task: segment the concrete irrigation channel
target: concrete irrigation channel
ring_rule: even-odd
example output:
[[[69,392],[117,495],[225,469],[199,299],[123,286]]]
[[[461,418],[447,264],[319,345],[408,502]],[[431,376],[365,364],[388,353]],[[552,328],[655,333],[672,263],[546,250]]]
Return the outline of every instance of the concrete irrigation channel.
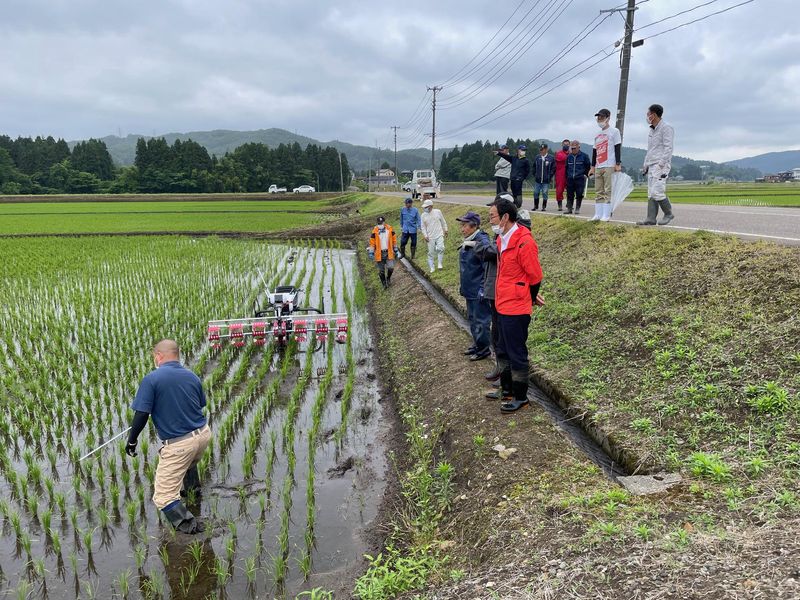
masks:
[[[540,387],[535,382],[531,382],[528,394],[529,399],[541,407],[552,421],[557,425],[561,432],[612,480],[616,481],[629,475],[624,466],[614,459],[610,453],[603,447],[603,441],[597,439],[590,434],[586,425],[577,417],[570,417],[560,405]],[[462,313],[441,293],[433,283],[422,275],[407,259],[403,258],[401,262],[410,274],[419,284],[433,301],[462,329],[469,333],[469,323]]]

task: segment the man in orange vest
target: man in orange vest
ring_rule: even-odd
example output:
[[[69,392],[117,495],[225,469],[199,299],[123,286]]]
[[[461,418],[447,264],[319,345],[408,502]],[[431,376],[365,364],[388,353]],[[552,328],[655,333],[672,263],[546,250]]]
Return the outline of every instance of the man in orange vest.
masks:
[[[533,304],[543,305],[544,301],[538,291],[543,276],[538,257],[538,248],[530,230],[517,224],[518,209],[512,202],[502,201],[491,206],[489,210],[490,223],[497,236],[498,266],[495,287],[495,308],[497,312],[498,336],[496,355],[498,368],[501,372],[501,388],[503,401],[500,412],[507,413],[514,412],[529,404],[527,396],[529,376],[528,350],[526,345]]]
[[[371,259],[375,261],[383,287],[387,289],[389,286],[394,267],[395,258],[398,254],[396,234],[391,226],[386,224],[384,216],[379,216],[376,221],[376,225],[373,229],[370,238],[367,250]]]

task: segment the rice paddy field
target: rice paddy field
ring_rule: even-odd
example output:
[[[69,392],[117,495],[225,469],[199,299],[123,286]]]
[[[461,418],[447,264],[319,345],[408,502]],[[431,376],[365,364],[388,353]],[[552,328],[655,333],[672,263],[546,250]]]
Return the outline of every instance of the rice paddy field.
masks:
[[[333,242],[309,241],[292,246],[209,237],[0,238],[0,471],[0,598],[259,598],[290,597],[312,587],[319,573],[334,573],[359,559],[367,547],[359,532],[376,514],[386,468],[380,438],[380,408],[365,307],[365,291],[357,276],[353,252]],[[129,407],[140,380],[153,367],[149,349],[161,337],[175,338],[183,350],[182,361],[203,379],[213,440],[200,465],[202,495],[187,498],[188,507],[205,522],[206,532],[194,537],[174,533],[151,503],[158,443],[152,424],[141,434],[137,458],[127,457],[122,439],[82,461],[79,457],[127,427],[131,414]],[[211,347],[205,338],[207,320],[252,316],[253,302],[264,298],[260,272],[270,286],[292,284],[304,289],[307,303],[350,315],[346,342],[337,344],[332,336],[318,342]]]

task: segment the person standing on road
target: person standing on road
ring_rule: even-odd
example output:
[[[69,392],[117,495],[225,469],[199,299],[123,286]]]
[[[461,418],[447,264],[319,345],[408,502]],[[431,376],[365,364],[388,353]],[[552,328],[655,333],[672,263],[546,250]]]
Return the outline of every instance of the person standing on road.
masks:
[[[498,330],[497,359],[501,372],[501,388],[503,392],[512,391],[510,396],[505,396],[500,412],[507,413],[514,412],[529,404],[527,396],[529,376],[528,350],[526,345],[533,304],[543,305],[544,301],[538,291],[542,280],[542,271],[538,258],[538,247],[529,229],[517,225],[517,208],[507,202],[500,202],[489,208],[490,221],[494,230],[499,232],[497,244],[499,258],[495,290],[495,304],[497,312]]]
[[[648,109],[646,116],[650,129],[648,139],[648,147],[644,162],[642,173],[647,176],[648,190],[648,211],[646,219],[637,223],[637,225],[668,225],[674,218],[670,201],[666,194],[666,183],[671,168],[674,140],[674,128],[662,119],[663,107],[658,104],[653,104]],[[657,221],[659,206],[664,214],[663,218]]]
[[[200,379],[191,371],[179,363],[180,354],[177,342],[165,338],[154,346],[152,354],[156,369],[142,379],[131,407],[134,411],[125,451],[130,456],[136,456],[137,438],[151,417],[162,444],[159,450],[159,459],[155,474],[153,502],[177,531],[189,534],[195,534],[203,531],[203,527],[181,501],[181,488],[188,494],[191,489],[199,490],[198,462],[212,437],[203,410],[206,405],[206,400]]]
[[[549,187],[555,174],[556,163],[554,157],[549,152],[548,144],[543,143],[540,148],[540,153],[534,161],[534,202],[533,211],[538,210],[540,193],[542,198],[542,211],[546,211]]]
[[[611,207],[612,179],[613,173],[621,171],[621,154],[622,140],[620,130],[610,125],[610,118],[611,114],[609,109],[602,108],[595,115],[597,123],[602,131],[595,136],[592,158],[592,166],[588,174],[589,177],[595,175],[595,214],[589,221],[608,221],[611,217]]]
[[[508,191],[511,169],[511,163],[500,155],[495,167],[496,195]],[[500,146],[500,151],[507,153],[508,149],[507,145],[504,144]]]
[[[421,225],[421,220],[419,212],[417,208],[412,206],[413,202],[411,197],[405,198],[405,205],[400,212],[401,241],[400,246],[400,259],[406,255],[406,246],[410,238],[411,246],[411,258],[414,259],[417,245],[417,234],[418,230]]]
[[[380,279],[384,289],[388,289],[394,268],[395,258],[398,254],[396,235],[392,227],[386,224],[383,215],[376,218],[376,224],[371,234],[367,250],[371,259],[375,261],[379,274]]]
[[[555,153],[555,181],[556,197],[559,213],[563,210],[564,193],[566,188],[566,162],[569,155],[570,140],[566,139],[562,141],[561,149]]]
[[[589,156],[580,150],[580,143],[577,139],[570,142],[570,153],[567,158],[566,171],[567,207],[565,214],[573,214],[573,202],[574,204],[574,214],[580,214],[580,210],[585,191],[587,175],[591,169],[591,160]]]
[[[437,259],[439,270],[443,269],[443,259],[445,247],[445,239],[448,234],[448,226],[440,209],[433,208],[433,202],[430,198],[426,198],[422,204],[423,210],[421,221],[421,232],[428,245],[428,263],[431,274],[435,271],[435,264],[434,260]]]
[[[483,249],[490,244],[488,235],[480,229],[480,216],[473,211],[469,211],[457,219],[460,224],[463,240],[459,250],[460,280],[459,292],[466,300],[468,319],[473,340],[473,344],[463,353],[470,357],[470,361],[479,361],[491,356],[490,337],[491,310],[490,305],[482,296],[482,287],[484,276]]]
[[[516,156],[509,156],[507,148],[505,151],[501,150],[495,151],[496,154],[511,163],[510,182],[511,192],[514,199],[514,203],[518,208],[522,206],[523,199],[522,194],[523,183],[529,177],[531,165],[529,161],[526,157],[527,146],[523,144],[518,144],[517,149]]]

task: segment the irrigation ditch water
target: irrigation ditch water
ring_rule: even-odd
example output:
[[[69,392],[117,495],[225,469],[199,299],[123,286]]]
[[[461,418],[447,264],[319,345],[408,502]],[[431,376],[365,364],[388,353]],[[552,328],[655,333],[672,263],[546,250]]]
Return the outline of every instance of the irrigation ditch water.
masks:
[[[139,458],[124,457],[121,444],[113,444],[78,466],[74,457],[126,426],[127,410],[137,379],[120,367],[125,383],[103,383],[77,363],[67,370],[97,398],[85,414],[104,418],[100,438],[74,431],[69,446],[49,443],[49,433],[38,446],[21,431],[9,432],[0,483],[1,540],[0,553],[0,596],[56,598],[76,597],[269,598],[290,597],[317,586],[330,590],[350,585],[369,545],[367,534],[382,501],[388,469],[385,444],[390,429],[384,418],[367,310],[359,297],[355,252],[324,241],[297,247],[263,244],[256,257],[273,285],[293,283],[305,291],[307,304],[349,314],[348,340],[341,345],[331,337],[321,343],[232,347],[213,351],[204,340],[186,352],[186,365],[203,378],[214,441],[201,463],[202,494],[187,498],[187,504],[207,527],[198,537],[172,533],[150,501],[158,442],[150,430],[140,436]],[[2,398],[6,403],[18,395],[35,402],[36,385],[26,381],[25,360],[44,353],[47,348],[8,338],[0,346],[3,367]],[[207,306],[194,317],[207,320],[248,314],[206,314]],[[116,324],[101,345],[106,352],[114,347]],[[74,330],[55,328],[54,335],[70,336],[74,345]],[[81,321],[84,327],[102,328],[105,316],[94,322]],[[185,324],[204,332],[204,321]],[[119,375],[109,368],[99,379]],[[72,394],[80,398],[80,385],[72,385]],[[247,285],[255,281],[251,273],[242,277]],[[113,405],[109,389],[120,393]]]

